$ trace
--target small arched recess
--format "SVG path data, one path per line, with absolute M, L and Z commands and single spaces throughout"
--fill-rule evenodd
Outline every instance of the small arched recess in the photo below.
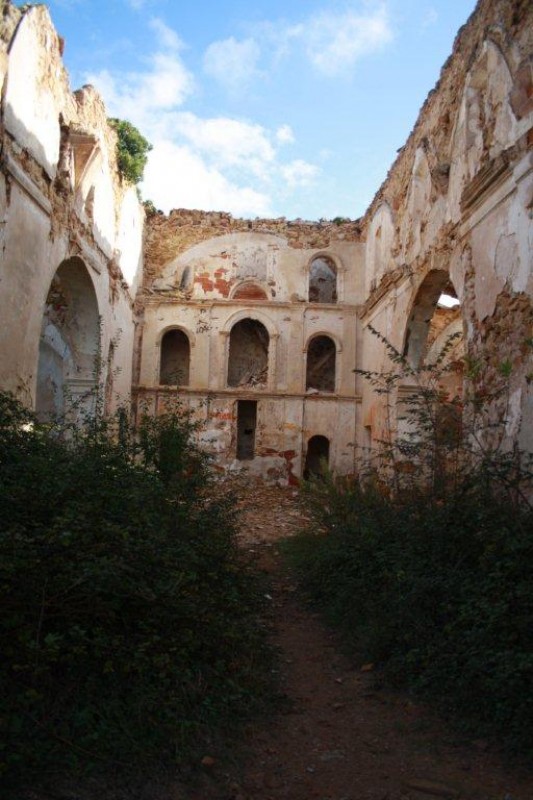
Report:
M 337 268 L 335 262 L 329 257 L 325 255 L 320 255 L 313 258 L 309 267 L 309 302 L 314 303 L 336 303 L 338 298 L 337 277 Z
M 334 393 L 336 386 L 336 345 L 333 339 L 326 335 L 315 335 L 308 343 L 307 348 L 306 371 L 306 391 L 314 390 L 320 392 Z
M 160 358 L 159 385 L 189 386 L 190 381 L 190 354 L 191 350 L 189 337 L 181 328 L 172 328 L 164 333 L 161 339 L 160 348 Z
M 257 319 L 246 317 L 236 322 L 231 329 L 229 337 L 229 345 L 227 379 L 227 386 L 232 387 L 264 388 L 268 382 L 270 335 L 265 325 Z

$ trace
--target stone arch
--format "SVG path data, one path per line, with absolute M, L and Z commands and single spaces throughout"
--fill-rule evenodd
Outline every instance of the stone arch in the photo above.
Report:
M 336 389 L 336 365 L 337 345 L 334 339 L 328 334 L 317 333 L 312 336 L 307 343 L 306 350 L 306 391 L 315 390 L 321 392 L 333 393 Z
M 435 269 L 429 271 L 417 287 L 412 300 L 404 337 L 403 353 L 411 367 L 418 369 L 424 364 L 431 350 L 436 358 L 435 343 L 446 326 L 449 322 L 444 319 L 441 325 L 436 323 L 435 316 L 440 298 L 444 295 L 452 298 L 457 296 L 448 271 L 441 269 Z M 455 318 L 459 315 L 455 313 L 449 316 Z
M 54 274 L 44 304 L 37 373 L 36 413 L 44 420 L 63 415 L 73 410 L 81 417 L 85 413 L 92 413 L 95 408 L 95 392 L 99 380 L 97 360 L 100 346 L 100 319 L 97 298 L 92 279 L 83 261 L 78 256 L 63 260 Z
M 228 387 L 264 388 L 268 383 L 270 337 L 268 328 L 260 321 L 249 316 L 235 322 L 231 328 L 229 339 L 227 382 Z
M 395 230 L 392 212 L 388 203 L 381 203 L 374 214 L 368 229 L 366 247 L 366 290 L 368 295 L 379 284 L 384 274 L 390 269 L 395 235 Z
M 190 336 L 186 330 L 178 326 L 174 326 L 162 332 L 159 339 L 160 356 L 159 363 L 159 385 L 189 386 L 190 380 L 191 343 Z
M 336 303 L 338 298 L 338 266 L 335 260 L 328 254 L 323 253 L 314 255 L 309 264 L 309 302 L 314 303 Z
M 329 467 L 330 449 L 330 441 L 325 435 L 314 435 L 309 438 L 307 443 L 303 476 L 306 481 L 313 476 L 320 476 L 324 471 L 324 461 Z

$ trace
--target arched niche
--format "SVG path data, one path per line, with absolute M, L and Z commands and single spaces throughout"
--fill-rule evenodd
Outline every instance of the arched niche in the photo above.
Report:
M 309 302 L 314 303 L 337 303 L 337 269 L 333 260 L 325 255 L 315 256 L 311 262 L 309 268 Z
M 52 279 L 44 305 L 39 350 L 37 377 L 36 412 L 43 421 L 74 411 L 78 418 L 94 411 L 95 391 L 98 384 L 98 356 L 100 344 L 100 330 L 98 304 L 92 280 L 81 258 L 73 257 L 62 262 Z
M 450 216 L 453 220 L 460 218 L 460 201 L 462 192 L 466 185 L 478 172 L 485 158 L 492 158 L 515 142 L 517 121 L 512 109 L 513 81 L 506 59 L 496 43 L 487 38 L 483 44 L 478 56 L 467 75 L 450 143 L 450 177 L 449 190 Z
M 229 345 L 227 379 L 227 385 L 231 387 L 262 388 L 266 386 L 268 382 L 270 334 L 264 324 L 257 319 L 246 317 L 233 324 L 229 337 Z
M 160 345 L 160 358 L 159 385 L 188 386 L 190 381 L 190 339 L 182 329 L 174 328 L 165 332 L 162 337 Z
M 313 337 L 309 342 L 307 348 L 306 371 L 306 391 L 314 391 L 333 393 L 336 387 L 336 346 L 334 341 L 328 335 L 319 335 Z
M 489 151 L 489 156 L 492 157 L 515 142 L 516 119 L 511 106 L 511 96 L 513 88 L 513 79 L 505 57 L 497 44 L 488 38 L 484 43 L 479 57 L 472 70 L 470 77 L 470 87 L 478 91 L 482 98 L 484 114 L 484 125 L 485 145 Z
M 431 175 L 426 154 L 423 148 L 418 148 L 415 153 L 407 199 L 406 210 L 403 218 L 401 238 L 405 254 L 412 258 L 421 252 L 422 244 L 421 236 L 422 232 L 422 224 L 429 214 L 432 185 Z
M 308 440 L 305 459 L 305 463 L 303 475 L 304 479 L 307 480 L 312 477 L 317 477 L 323 474 L 325 469 L 329 466 L 330 446 L 330 441 L 326 436 L 320 435 L 314 435 Z
M 378 286 L 383 276 L 391 267 L 392 255 L 395 234 L 394 223 L 391 210 L 387 203 L 382 203 L 376 211 L 369 226 L 367 235 L 365 264 L 366 272 L 366 289 L 368 294 Z
M 230 299 L 249 302 L 264 302 L 268 301 L 268 297 L 264 288 L 256 282 L 252 281 L 243 281 L 234 288 L 231 294 Z

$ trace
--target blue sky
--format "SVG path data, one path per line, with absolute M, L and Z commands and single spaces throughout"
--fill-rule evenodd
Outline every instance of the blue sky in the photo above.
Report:
M 165 211 L 180 207 L 230 211 L 235 217 L 278 216 L 309 219 L 360 216 L 365 211 L 414 124 L 421 105 L 435 83 L 458 30 L 474 8 L 474 0 L 290 0 L 128 0 L 53 0 L 49 5 L 53 21 L 66 42 L 65 59 L 73 89 L 89 81 L 101 91 L 110 115 L 130 119 L 153 144 L 142 187 L 143 196 Z

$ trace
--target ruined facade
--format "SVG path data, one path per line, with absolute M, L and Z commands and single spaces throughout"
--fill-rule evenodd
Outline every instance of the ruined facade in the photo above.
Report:
M 357 309 L 363 300 L 364 246 L 360 239 L 358 224 L 316 224 L 278 220 L 236 220 L 225 214 L 177 211 L 168 217 L 152 216 L 148 229 L 144 286 L 138 300 L 143 316 L 138 349 L 136 399 L 141 408 L 156 412 L 178 393 L 180 400 L 205 422 L 205 440 L 220 465 L 232 469 L 245 468 L 270 480 L 291 481 L 301 476 L 317 447 L 335 469 L 347 473 L 353 468 L 356 417 L 354 372 L 357 356 Z
M 65 403 L 83 414 L 93 406 L 97 382 L 110 407 L 129 398 L 131 386 L 131 358 L 134 331 L 133 298 L 142 273 L 142 235 L 144 215 L 134 188 L 121 185 L 115 162 L 116 139 L 107 124 L 104 104 L 91 86 L 71 93 L 61 57 L 62 44 L 43 5 L 21 10 L 3 2 L 0 41 L 1 123 L 0 214 L 1 218 L 0 317 L 0 387 L 15 392 L 44 417 L 66 411 Z
M 413 131 L 362 221 L 366 250 L 366 298 L 359 315 L 363 326 L 372 325 L 416 366 L 432 359 L 438 342 L 433 332 L 436 304 L 442 292 L 458 297 L 461 306 L 440 335 L 460 330 L 464 335 L 463 349 L 472 368 L 465 377 L 466 387 L 490 398 L 504 381 L 503 371 L 510 370 L 510 394 L 485 406 L 485 413 L 497 420 L 499 403 L 509 403 L 506 430 L 507 446 L 517 445 L 527 452 L 533 452 L 533 307 L 533 8 L 529 2 L 483 2 L 457 36 L 452 55 L 444 67 L 438 84 L 425 102 Z M 381 405 L 367 388 L 363 390 L 361 421 L 368 438 L 382 435 L 384 422 Z M 364 335 L 363 367 L 377 370 L 388 363 L 383 346 L 374 336 Z M 409 393 L 409 385 L 398 390 Z
M 158 413 L 177 398 L 204 422 L 204 439 L 222 469 L 243 468 L 272 480 L 290 482 L 315 469 L 324 457 L 336 472 L 352 472 L 356 446 L 367 447 L 386 433 L 382 401 L 352 370 L 382 370 L 390 366 L 384 344 L 368 331 L 371 324 L 416 367 L 432 361 L 450 334 L 462 334 L 450 356 L 457 368 L 448 388 L 454 392 L 470 381 L 489 396 L 510 371 L 506 442 L 533 453 L 533 308 L 533 8 L 527 0 L 483 0 L 457 37 L 453 51 L 410 136 L 364 217 L 357 222 L 319 223 L 233 219 L 229 214 L 182 210 L 149 216 L 142 244 L 143 215 L 134 191 L 121 183 L 116 170 L 113 139 L 99 96 L 88 86 L 72 95 L 61 63 L 60 42 L 43 6 L 21 11 L 3 3 L 2 50 L 2 148 L 0 186 L 2 225 L 0 384 L 22 396 L 44 414 L 63 410 L 65 395 L 82 397 L 94 384 L 94 351 L 99 351 L 100 376 L 109 408 L 132 394 L 136 408 Z M 408 384 L 398 388 L 397 405 L 413 389 Z M 452 309 L 439 303 L 444 294 L 459 301 Z M 463 356 L 477 369 L 462 373 Z M 485 412 L 498 416 L 497 399 Z

